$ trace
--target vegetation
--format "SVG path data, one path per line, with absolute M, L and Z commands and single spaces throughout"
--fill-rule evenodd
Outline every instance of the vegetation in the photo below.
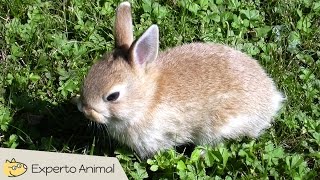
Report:
M 140 160 L 133 152 L 108 137 L 108 132 L 101 126 L 90 123 L 70 102 L 71 97 L 77 94 L 84 78 L 90 66 L 101 57 L 103 53 L 113 49 L 113 26 L 115 10 L 120 1 L 104 0 L 89 1 L 83 0 L 61 0 L 53 1 L 31 0 L 0 0 L 0 147 L 97 155 L 117 156 L 129 178 L 140 179 L 146 178 L 161 179 L 297 179 L 320 179 L 320 59 L 320 0 L 285 0 L 281 1 L 271 0 L 164 0 L 154 1 L 150 0 L 132 1 L 135 30 L 134 34 L 138 36 L 152 24 L 158 24 L 160 29 L 160 48 L 164 49 L 185 43 L 198 41 L 224 43 L 243 51 L 257 59 L 275 81 L 281 91 L 287 96 L 287 100 L 272 127 L 258 139 L 243 138 L 238 140 L 224 142 L 215 146 L 175 149 L 162 152 L 147 160 Z M 207 153 L 203 156 L 199 155 L 204 148 Z

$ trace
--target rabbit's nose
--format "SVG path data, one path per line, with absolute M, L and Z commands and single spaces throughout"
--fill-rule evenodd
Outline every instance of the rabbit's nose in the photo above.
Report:
M 104 123 L 101 117 L 101 115 L 92 108 L 87 106 L 83 106 L 83 109 L 82 109 L 85 116 L 89 119 L 96 122 L 103 123 Z
M 84 105 L 82 109 L 84 114 L 85 114 L 85 117 L 86 115 L 89 119 L 93 119 L 91 118 L 93 117 L 95 113 L 97 113 L 94 109 L 87 105 Z
M 92 108 L 91 108 L 87 106 L 83 106 L 82 111 L 83 109 L 84 114 L 88 116 L 89 115 L 92 113 Z
M 83 108 L 82 109 L 84 114 L 88 119 L 93 120 L 94 120 L 93 115 L 93 109 L 87 106 L 83 106 Z

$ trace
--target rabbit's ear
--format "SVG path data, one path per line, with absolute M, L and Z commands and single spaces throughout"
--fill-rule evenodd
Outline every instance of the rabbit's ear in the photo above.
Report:
M 131 57 L 130 59 L 132 63 L 139 66 L 143 66 L 147 63 L 151 62 L 157 58 L 159 46 L 159 30 L 157 25 L 153 25 L 148 28 L 140 38 L 136 41 L 131 50 Z
M 133 27 L 132 22 L 131 7 L 129 2 L 122 2 L 118 7 L 116 11 L 115 28 L 115 32 L 116 48 L 125 49 L 129 49 L 133 41 Z

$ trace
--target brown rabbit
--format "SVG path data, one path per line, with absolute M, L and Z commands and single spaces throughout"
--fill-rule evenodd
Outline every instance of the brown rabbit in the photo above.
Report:
M 116 46 L 114 51 L 104 57 L 103 60 L 93 65 L 84 82 L 80 97 L 77 102 L 79 110 L 83 112 L 88 118 L 94 121 L 105 124 L 113 137 L 132 148 L 142 157 L 147 157 L 162 149 L 167 149 L 174 146 L 188 143 L 201 144 L 213 144 L 224 138 L 236 138 L 242 136 L 257 137 L 263 129 L 269 127 L 274 116 L 280 108 L 284 97 L 276 88 L 273 81 L 268 76 L 257 61 L 239 51 L 223 45 L 208 43 L 192 43 L 170 49 L 159 53 L 159 32 L 157 24 L 150 26 L 139 39 L 133 42 L 133 34 L 131 8 L 129 2 L 124 2 L 119 5 L 116 13 L 115 32 Z

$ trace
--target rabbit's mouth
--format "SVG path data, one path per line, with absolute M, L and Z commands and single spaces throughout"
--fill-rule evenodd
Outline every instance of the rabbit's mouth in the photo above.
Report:
M 104 123 L 102 124 L 106 123 L 106 119 L 107 119 L 109 118 L 105 118 L 107 117 L 103 115 L 92 108 L 88 106 L 83 105 L 80 101 L 81 104 L 78 104 L 78 107 L 79 111 L 83 112 L 83 113 L 86 117 L 92 121 L 93 121 L 100 123 Z
M 85 116 L 92 121 L 95 121 L 96 122 L 105 124 L 106 122 L 105 120 L 109 118 L 107 118 L 93 109 L 86 106 L 85 105 L 82 109 Z
M 107 116 L 104 114 L 97 111 L 89 106 L 85 105 L 81 102 L 80 96 L 75 96 L 77 97 L 72 98 L 71 102 L 77 106 L 79 111 L 83 113 L 89 120 L 100 123 L 105 124 L 107 123 L 109 119 L 112 119 L 112 117 Z

